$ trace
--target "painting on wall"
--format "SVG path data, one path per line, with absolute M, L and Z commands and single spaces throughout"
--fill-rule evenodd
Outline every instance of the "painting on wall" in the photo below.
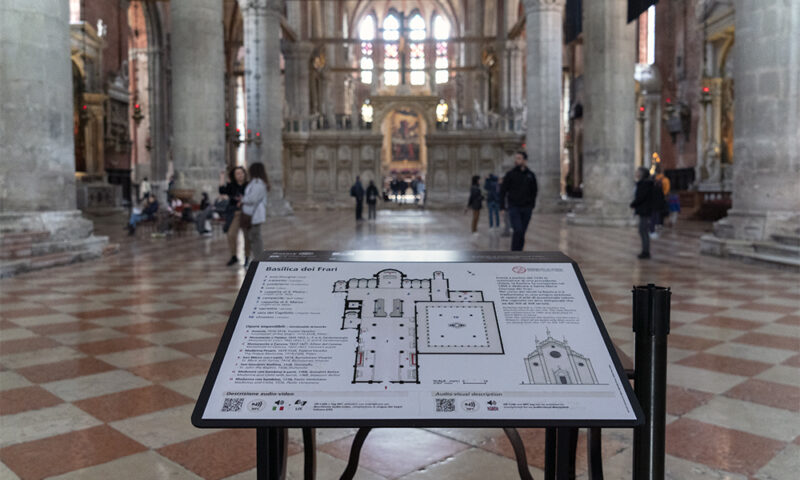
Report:
M 391 122 L 391 162 L 420 162 L 420 142 L 421 144 L 420 119 L 418 114 L 412 111 L 404 110 L 399 110 L 392 113 Z

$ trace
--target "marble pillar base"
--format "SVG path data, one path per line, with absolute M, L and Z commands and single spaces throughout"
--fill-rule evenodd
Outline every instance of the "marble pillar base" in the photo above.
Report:
M 104 255 L 116 251 L 116 245 L 109 245 L 108 236 L 93 236 L 93 224 L 90 220 L 83 218 L 78 210 L 65 211 L 33 212 L 0 212 L 0 277 L 8 277 L 24 272 L 98 258 Z
M 700 250 L 702 254 L 724 257 L 733 257 L 793 267 L 800 267 L 800 213 L 789 211 L 773 211 L 769 212 L 749 211 L 731 209 L 726 217 L 714 223 L 713 234 L 708 234 L 701 237 Z
M 632 209 L 625 205 L 615 203 L 610 204 L 599 201 L 589 202 L 585 201 L 575 205 L 574 211 L 567 216 L 567 223 L 571 225 L 606 227 L 625 227 L 634 226 L 639 222 Z
M 270 194 L 267 207 L 267 215 L 273 217 L 290 216 L 294 215 L 294 211 L 289 201 L 281 196 Z

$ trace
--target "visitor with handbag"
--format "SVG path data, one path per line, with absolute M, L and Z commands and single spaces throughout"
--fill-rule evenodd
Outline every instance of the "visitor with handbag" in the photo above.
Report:
M 240 203 L 242 211 L 240 221 L 240 225 L 244 232 L 245 238 L 249 240 L 246 244 L 245 259 L 244 267 L 248 267 L 252 253 L 257 259 L 263 250 L 263 243 L 261 235 L 261 226 L 266 220 L 267 193 L 270 187 L 265 168 L 262 162 L 257 162 L 250 165 L 249 170 L 250 179 Z

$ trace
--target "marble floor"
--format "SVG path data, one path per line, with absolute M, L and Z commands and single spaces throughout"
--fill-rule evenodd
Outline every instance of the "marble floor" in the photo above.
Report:
M 97 231 L 120 243 L 120 253 L 100 260 L 25 274 L 0 283 L 0 479 L 255 479 L 255 433 L 251 430 L 200 430 L 190 426 L 190 413 L 245 271 L 240 267 L 224 267 L 228 257 L 224 236 L 202 237 L 192 234 L 157 239 L 140 230 L 135 237 L 124 236 L 122 216 L 95 217 Z M 557 216 L 535 215 L 527 237 L 526 250 L 560 250 L 578 260 L 609 332 L 622 349 L 631 353 L 630 286 L 650 282 L 673 287 L 672 330 L 669 340 L 667 467 L 669 479 L 789 480 L 800 470 L 800 275 L 698 254 L 699 237 L 710 224 L 683 222 L 653 243 L 653 260 L 636 260 L 638 238 L 634 229 L 573 227 Z M 379 211 L 378 221 L 355 224 L 350 211 L 304 211 L 291 218 L 270 219 L 262 231 L 267 249 L 508 249 L 509 239 L 489 232 L 483 217 L 478 235 L 469 233 L 469 218 L 460 211 L 393 210 Z M 367 438 L 358 479 L 517 478 L 512 449 L 500 429 L 377 429 Z M 354 430 L 318 430 L 319 478 L 338 478 L 345 464 Z M 631 433 L 624 429 L 604 432 L 605 478 L 623 478 L 630 469 Z M 544 431 L 522 430 L 534 478 L 542 479 Z M 302 444 L 298 430 L 290 432 L 289 478 L 302 478 Z M 585 475 L 585 449 L 579 448 L 579 473 Z

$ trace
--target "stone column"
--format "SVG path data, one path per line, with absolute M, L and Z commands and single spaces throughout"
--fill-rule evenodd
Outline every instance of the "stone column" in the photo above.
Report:
M 733 190 L 732 207 L 727 217 L 714 224 L 714 234 L 702 237 L 701 252 L 720 255 L 734 254 L 741 249 L 759 252 L 759 241 L 774 240 L 773 234 L 791 235 L 796 239 L 800 233 L 800 122 L 800 43 L 800 2 L 776 0 L 736 0 L 736 40 L 733 46 L 736 118 L 734 128 Z
M 300 131 L 307 131 L 310 112 L 309 100 L 310 60 L 314 47 L 311 42 L 300 42 L 290 43 L 286 42 L 284 48 L 285 76 L 291 80 L 285 84 L 286 96 L 292 121 L 300 120 Z
M 596 225 L 631 225 L 635 219 L 629 205 L 633 195 L 635 162 L 634 141 L 636 106 L 634 79 L 635 61 L 635 28 L 633 24 L 626 24 L 627 0 L 593 0 L 583 3 L 584 67 L 585 102 L 584 107 L 583 166 L 584 202 L 576 216 L 569 219 L 572 223 Z
M 291 213 L 291 208 L 284 198 L 283 187 L 283 156 L 282 147 L 284 90 L 282 86 L 280 67 L 280 57 L 281 51 L 280 38 L 281 0 L 240 0 L 244 26 L 245 66 L 244 77 L 247 120 L 247 129 L 250 133 L 252 141 L 246 146 L 246 163 L 262 162 L 265 166 L 271 185 L 269 200 L 268 213 L 272 215 L 285 215 Z
M 0 245 L 7 257 L 0 261 L 0 276 L 7 276 L 20 271 L 99 256 L 107 244 L 107 237 L 92 237 L 93 226 L 76 208 L 75 161 L 74 150 L 72 72 L 70 57 L 69 4 L 60 0 L 42 0 L 35 2 L 0 2 L 0 121 Z M 37 263 L 35 256 L 59 251 L 64 261 L 52 258 L 45 263 Z M 32 244 L 28 253 L 15 251 L 20 242 Z M 45 238 L 24 236 L 43 234 Z
M 171 11 L 172 113 L 172 158 L 177 188 L 193 190 L 196 200 L 204 190 L 210 194 L 216 191 L 219 174 L 225 167 L 225 60 L 223 44 L 222 4 L 217 0 L 174 0 L 170 2 Z
M 527 63 L 526 84 L 527 116 L 526 145 L 529 158 L 528 164 L 537 177 L 539 191 L 537 202 L 537 211 L 554 211 L 560 197 L 561 119 L 562 79 L 562 35 L 565 0 L 523 0 L 526 14 Z

